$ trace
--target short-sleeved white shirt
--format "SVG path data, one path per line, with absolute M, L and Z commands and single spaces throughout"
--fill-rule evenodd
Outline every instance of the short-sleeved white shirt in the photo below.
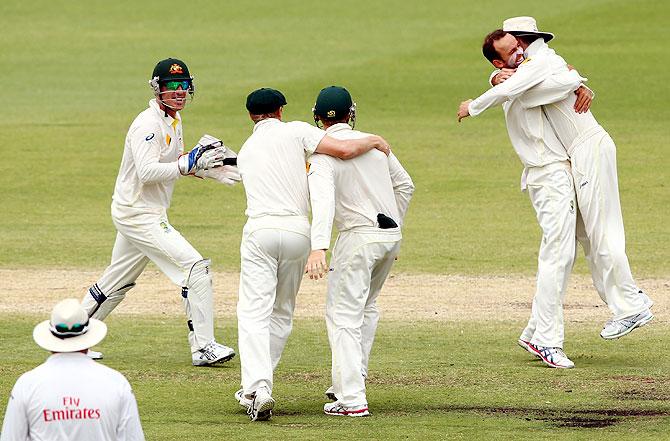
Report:
M 61 440 L 76 441 L 107 440 L 111 441 L 144 440 L 136 402 L 130 385 L 122 374 L 90 359 L 85 353 L 57 353 L 50 356 L 45 363 L 22 375 L 17 381 L 11 393 L 4 420 L 0 441 L 57 441 Z
M 123 155 L 119 172 L 114 189 L 113 200 L 115 204 L 137 208 L 169 208 L 175 182 L 181 175 L 176 162 L 179 156 L 184 150 L 182 131 L 181 116 L 177 112 L 175 120 L 158 107 L 156 100 L 152 98 L 149 102 L 149 107 L 138 115 L 130 126 L 126 137 Z
M 243 145 L 238 155 L 238 168 L 243 181 L 247 198 L 247 208 L 245 214 L 251 218 L 266 216 L 300 216 L 307 217 L 309 213 L 309 196 L 306 167 L 306 157 L 314 152 L 325 135 L 324 131 L 304 122 L 283 122 L 273 117 L 256 123 L 252 134 Z

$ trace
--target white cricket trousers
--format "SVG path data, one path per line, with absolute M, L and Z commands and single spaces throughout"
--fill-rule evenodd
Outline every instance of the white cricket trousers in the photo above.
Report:
M 169 223 L 165 209 L 139 209 L 112 204 L 112 219 L 117 231 L 116 240 L 112 251 L 111 262 L 96 283 L 100 292 L 105 294 L 112 293 L 135 282 L 150 260 L 178 286 L 183 287 L 187 285 L 190 270 L 196 262 L 204 260 L 201 254 Z M 199 313 L 189 314 L 196 332 L 188 334 L 192 352 L 196 351 L 214 339 L 213 320 L 213 310 L 208 302 L 204 302 L 203 308 L 195 308 Z
M 402 236 L 399 228 L 383 230 L 371 227 L 345 231 L 340 233 L 335 244 L 331 261 L 332 272 L 328 279 L 328 292 L 326 306 L 326 323 L 332 355 L 332 384 L 334 392 L 339 401 L 346 406 L 367 405 L 365 383 L 369 359 L 379 319 L 379 312 L 376 304 L 376 300 L 399 252 Z
M 625 235 L 618 188 L 615 144 L 607 132 L 599 127 L 577 140 L 571 154 L 572 168 L 578 203 L 590 247 L 590 252 L 585 249 L 586 254 L 590 254 L 590 263 L 594 281 L 604 292 L 606 302 L 616 320 L 638 314 L 647 308 L 633 277 L 625 250 Z
M 563 348 L 564 338 L 563 300 L 575 257 L 576 206 L 574 185 L 569 163 L 553 163 L 546 166 L 529 168 L 527 174 L 527 190 L 542 232 L 542 237 L 539 250 L 536 291 L 532 304 L 531 317 L 520 338 L 539 346 Z
M 277 365 L 292 329 L 292 322 L 296 296 L 299 289 L 310 248 L 310 228 L 308 218 L 299 216 L 263 216 L 259 218 L 249 218 L 244 228 L 240 251 L 241 255 L 241 266 L 239 296 L 237 308 L 241 379 L 245 395 L 250 396 L 260 387 L 266 387 L 271 393 L 273 386 L 273 372 Z

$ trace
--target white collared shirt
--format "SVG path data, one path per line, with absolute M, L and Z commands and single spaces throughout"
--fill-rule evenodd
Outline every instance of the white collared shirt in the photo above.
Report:
M 320 129 L 301 121 L 285 122 L 270 117 L 255 124 L 252 135 L 245 142 L 239 152 L 237 161 L 239 170 L 245 189 L 247 200 L 246 215 L 251 218 L 266 216 L 300 216 L 307 218 L 309 214 L 309 196 L 307 184 L 306 157 L 314 152 L 326 133 Z
M 311 240 L 313 249 L 329 249 L 333 219 L 339 232 L 358 227 L 378 227 L 377 216 L 380 213 L 392 218 L 401 227 L 415 186 L 409 176 L 392 152 L 388 157 L 377 149 L 373 149 L 348 161 L 322 154 L 315 154 L 310 157 L 308 178 L 312 210 Z M 337 139 L 359 139 L 371 135 L 352 129 L 348 124 L 338 123 L 328 128 L 325 134 Z
M 179 156 L 184 150 L 181 119 L 180 114 L 176 114 L 175 120 L 160 109 L 155 99 L 151 99 L 149 103 L 149 107 L 135 118 L 128 131 L 125 142 L 123 156 L 113 195 L 114 203 L 123 206 L 138 208 L 158 208 L 165 209 L 169 208 L 175 182 L 181 175 L 176 162 Z
M 61 440 L 76 441 L 107 440 L 111 441 L 144 440 L 135 397 L 128 382 L 122 374 L 97 362 L 80 352 L 52 354 L 43 364 L 24 374 L 18 379 L 11 393 L 4 420 L 0 441 L 57 441 Z

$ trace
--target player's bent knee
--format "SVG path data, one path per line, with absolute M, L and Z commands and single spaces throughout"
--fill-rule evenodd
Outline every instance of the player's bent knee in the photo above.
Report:
M 211 286 L 212 281 L 210 271 L 211 259 L 203 259 L 196 262 L 191 266 L 187 280 L 186 285 L 189 289 L 194 288 L 198 289 L 205 285 Z
M 210 301 L 212 297 L 212 280 L 210 272 L 211 259 L 203 259 L 194 263 L 190 268 L 188 277 L 186 281 L 186 286 L 182 288 L 182 296 L 186 301 L 190 303 L 194 302 L 198 303 L 201 301 Z

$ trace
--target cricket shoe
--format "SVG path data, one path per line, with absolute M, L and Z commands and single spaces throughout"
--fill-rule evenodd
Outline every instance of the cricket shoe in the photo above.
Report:
M 325 397 L 333 402 L 337 401 L 337 398 L 335 394 L 333 386 L 330 386 L 325 392 Z
M 213 340 L 201 349 L 192 353 L 192 364 L 195 366 L 206 366 L 221 362 L 222 363 L 231 360 L 235 355 L 235 351 L 231 348 L 216 342 Z
M 649 308 L 641 312 L 629 317 L 618 320 L 608 320 L 600 334 L 602 338 L 607 340 L 616 339 L 626 335 L 635 329 L 643 326 L 650 322 L 654 317 Z
M 271 396 L 266 387 L 260 387 L 255 393 L 251 405 L 247 410 L 247 413 L 252 421 L 265 421 L 270 419 L 275 404 L 275 400 Z
M 240 406 L 247 410 L 252 406 L 253 402 L 253 400 L 246 397 L 244 393 L 244 389 L 239 389 L 235 394 L 235 399 L 239 402 Z
M 99 360 L 103 359 L 103 354 L 102 352 L 94 351 L 90 349 L 88 349 L 86 353 L 86 355 L 90 358 L 94 360 Z
M 540 346 L 530 343 L 528 343 L 530 350 L 534 351 L 539 358 L 548 366 L 554 368 L 562 368 L 567 369 L 574 368 L 574 364 L 566 355 L 561 348 L 555 347 L 548 347 Z
M 530 348 L 530 342 L 526 340 L 520 338 L 517 340 L 517 344 L 529 353 L 536 357 L 540 358 L 540 356 L 534 350 Z
M 330 403 L 326 403 L 324 406 L 324 413 L 328 415 L 340 416 L 359 417 L 365 417 L 371 415 L 368 408 L 368 404 L 356 406 L 345 406 L 338 401 Z

